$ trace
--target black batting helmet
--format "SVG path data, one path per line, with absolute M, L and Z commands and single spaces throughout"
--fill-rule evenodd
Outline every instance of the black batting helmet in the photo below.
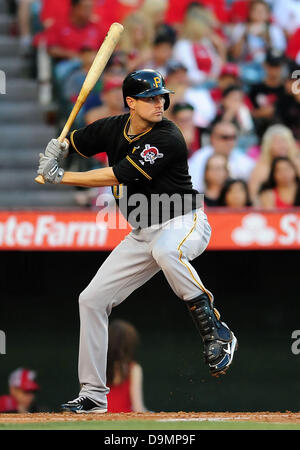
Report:
M 159 95 L 164 95 L 165 99 L 164 109 L 166 110 L 170 104 L 169 94 L 174 92 L 166 89 L 164 80 L 161 74 L 157 71 L 150 69 L 146 69 L 142 70 L 135 71 L 127 75 L 123 82 L 122 91 L 123 89 L 123 96 L 125 107 L 128 107 L 126 100 L 127 96 L 135 98 L 144 98 L 151 97 Z

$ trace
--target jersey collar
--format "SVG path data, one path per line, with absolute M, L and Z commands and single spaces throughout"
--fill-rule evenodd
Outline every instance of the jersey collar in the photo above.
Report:
M 150 128 L 144 132 L 138 135 L 131 139 L 128 135 L 128 131 L 129 127 L 130 116 L 129 116 L 124 128 L 123 133 L 126 140 L 130 143 L 131 143 L 139 139 L 144 135 L 151 131 L 154 125 Z

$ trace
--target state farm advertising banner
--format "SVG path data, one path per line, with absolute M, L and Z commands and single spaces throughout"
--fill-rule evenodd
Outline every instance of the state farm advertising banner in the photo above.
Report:
M 208 218 L 212 228 L 212 236 L 209 248 L 214 250 L 271 249 L 300 249 L 300 209 L 283 212 L 269 212 L 255 211 L 239 213 L 230 213 L 226 212 L 208 213 Z
M 112 223 L 112 218 L 110 215 L 110 223 L 100 220 L 96 212 L 32 212 L 0 212 L 0 250 L 107 250 L 111 250 L 128 234 L 130 228 L 126 221 L 120 217 L 116 216 L 116 223 Z
M 130 227 L 121 215 L 110 216 L 109 222 L 103 218 L 96 212 L 91 211 L 85 212 L 76 212 L 72 211 L 66 212 L 45 212 L 29 211 L 7 212 L 1 211 L 0 216 L 0 250 L 69 250 L 73 251 L 86 250 L 110 251 L 130 232 Z M 212 235 L 208 250 L 239 250 L 272 249 L 300 249 L 300 209 L 295 209 L 284 212 L 270 212 L 251 210 L 240 212 L 230 212 L 226 209 L 218 210 L 205 210 L 212 228 Z

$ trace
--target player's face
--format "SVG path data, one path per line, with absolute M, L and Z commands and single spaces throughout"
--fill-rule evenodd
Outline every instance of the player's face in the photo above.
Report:
M 163 95 L 158 95 L 156 96 L 136 99 L 132 99 L 133 101 L 130 106 L 134 112 L 136 116 L 137 116 L 144 121 L 156 123 L 161 121 L 163 117 L 164 109 L 165 99 Z

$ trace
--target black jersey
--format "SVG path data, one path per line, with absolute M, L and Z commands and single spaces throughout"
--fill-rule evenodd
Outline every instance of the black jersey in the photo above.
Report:
M 107 154 L 108 162 L 120 184 L 111 188 L 117 203 L 124 216 L 134 228 L 138 226 L 143 227 L 162 222 L 200 207 L 200 197 L 197 191 L 193 189 L 188 169 L 187 158 L 188 152 L 182 133 L 176 125 L 166 118 L 139 135 L 133 137 L 128 135 L 130 114 L 128 114 L 101 119 L 81 129 L 73 131 L 69 137 L 71 143 L 70 151 L 77 151 L 82 157 L 88 157 L 103 152 Z

